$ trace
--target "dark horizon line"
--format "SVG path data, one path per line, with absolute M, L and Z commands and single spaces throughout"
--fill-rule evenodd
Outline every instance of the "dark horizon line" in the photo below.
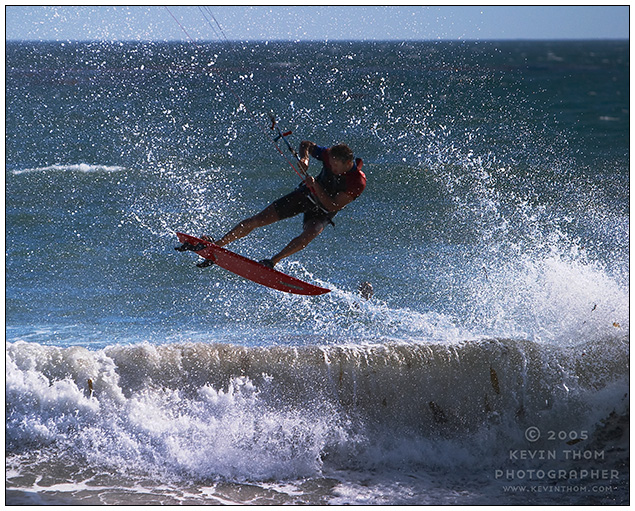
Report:
M 603 41 L 618 42 L 629 42 L 631 38 L 590 37 L 588 38 L 516 38 L 466 39 L 407 39 L 403 40 L 391 39 L 310 39 L 302 40 L 286 39 L 238 40 L 240 39 L 222 41 L 205 39 L 194 41 L 194 44 L 206 44 L 212 43 L 219 44 L 235 43 L 239 44 L 252 43 L 293 43 L 297 44 L 306 43 L 329 43 L 333 42 L 342 43 L 409 43 L 432 42 L 453 42 L 457 43 L 472 42 L 484 43 L 491 42 L 599 42 Z M 193 44 L 193 42 L 185 39 L 165 39 L 161 40 L 147 39 L 71 39 L 64 40 L 50 39 L 6 39 L 4 43 L 132 43 L 176 43 Z

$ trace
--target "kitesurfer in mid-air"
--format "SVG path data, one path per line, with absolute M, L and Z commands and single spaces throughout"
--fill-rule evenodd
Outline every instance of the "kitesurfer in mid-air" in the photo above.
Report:
M 303 213 L 304 217 L 302 233 L 294 239 L 277 254 L 271 258 L 260 261 L 263 265 L 272 268 L 281 260 L 303 249 L 324 230 L 326 226 L 340 210 L 361 195 L 366 185 L 366 176 L 361 170 L 363 160 L 354 158 L 352 150 L 344 143 L 328 148 L 319 146 L 309 141 L 303 141 L 299 148 L 299 164 L 305 173 L 309 164 L 309 155 L 321 161 L 323 166 L 319 175 L 315 178 L 307 174 L 302 183 L 295 190 L 275 201 L 259 213 L 242 221 L 214 244 L 222 247 L 249 234 L 252 230 Z M 206 259 L 199 266 L 204 267 L 214 263 Z

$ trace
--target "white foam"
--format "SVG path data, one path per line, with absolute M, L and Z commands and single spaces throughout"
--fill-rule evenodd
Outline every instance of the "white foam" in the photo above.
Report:
M 22 169 L 13 171 L 14 176 L 26 173 L 43 172 L 70 172 L 93 173 L 107 173 L 124 171 L 125 167 L 93 164 L 80 163 L 78 164 L 56 164 L 48 166 Z

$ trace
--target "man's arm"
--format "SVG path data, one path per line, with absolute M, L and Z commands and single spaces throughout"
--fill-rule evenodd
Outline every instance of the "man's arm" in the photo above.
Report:
M 300 165 L 305 172 L 308 168 L 309 162 L 309 156 L 312 152 L 316 145 L 315 143 L 308 141 L 302 141 L 299 148 Z

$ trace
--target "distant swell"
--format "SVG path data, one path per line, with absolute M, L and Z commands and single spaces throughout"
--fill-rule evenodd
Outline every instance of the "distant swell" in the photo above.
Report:
M 80 172 L 84 173 L 101 172 L 118 172 L 124 170 L 124 168 L 119 166 L 97 165 L 81 163 L 79 164 L 73 164 L 63 165 L 59 164 L 42 167 L 21 169 L 19 170 L 14 170 L 12 174 L 16 175 L 34 172 L 47 172 L 51 171 L 64 172 Z

